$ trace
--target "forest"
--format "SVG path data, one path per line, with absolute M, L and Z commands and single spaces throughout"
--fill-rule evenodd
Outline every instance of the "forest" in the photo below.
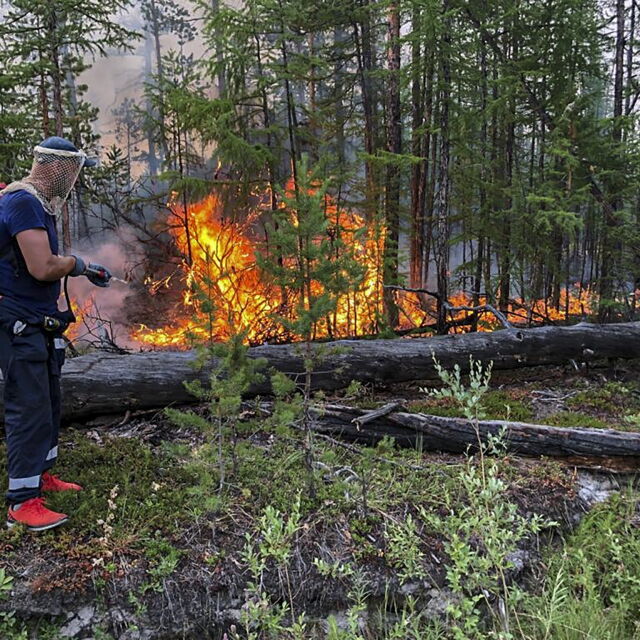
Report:
M 638 470 L 640 438 L 640 4 L 632 0 L 3 0 L 0 4 L 0 184 L 10 185 L 30 174 L 34 148 L 50 136 L 64 137 L 99 163 L 82 171 L 56 221 L 61 255 L 87 255 L 110 269 L 111 285 L 100 290 L 72 277 L 66 301 L 78 321 L 65 334 L 60 470 L 86 487 L 81 495 L 54 495 L 49 502 L 71 515 L 65 527 L 36 535 L 20 526 L 0 531 L 0 637 L 10 640 L 101 639 L 454 640 L 618 640 L 640 638 Z M 0 459 L 7 459 L 8 439 L 0 439 Z
M 335 257 L 356 260 L 343 305 L 359 307 L 361 316 L 328 321 L 324 334 L 360 335 L 427 325 L 442 334 L 459 326 L 475 329 L 483 318 L 451 316 L 446 302 L 495 305 L 523 324 L 592 316 L 600 320 L 635 319 L 639 276 L 636 130 L 635 5 L 598 3 L 389 3 L 298 3 L 186 4 L 159 2 L 95 2 L 79 13 L 73 3 L 7 2 L 1 31 L 4 45 L 0 177 L 6 184 L 22 176 L 29 165 L 31 146 L 49 135 L 67 135 L 79 148 L 100 150 L 101 169 L 83 176 L 63 221 L 66 248 L 126 227 L 137 244 L 139 280 L 186 267 L 219 274 L 228 270 L 227 246 L 205 260 L 199 226 L 214 224 L 198 218 L 193 206 L 204 203 L 235 246 L 237 235 L 272 261 L 283 261 L 283 248 L 271 237 L 278 212 L 309 183 L 321 188 Z M 84 98 L 88 87 L 78 80 L 97 56 L 122 54 L 144 48 L 145 61 L 138 93 L 114 105 L 110 146 L 101 145 L 94 107 Z M 244 260 L 245 272 L 215 304 L 251 323 L 254 316 L 288 301 L 275 291 L 265 291 L 264 308 L 247 309 L 238 299 L 254 290 L 254 263 Z M 417 296 L 382 288 L 388 284 L 430 291 Z M 278 329 L 269 326 L 255 340 L 275 338 Z M 116 16 L 127 8 L 138 17 L 119 23 Z M 186 50 L 198 38 L 197 56 Z

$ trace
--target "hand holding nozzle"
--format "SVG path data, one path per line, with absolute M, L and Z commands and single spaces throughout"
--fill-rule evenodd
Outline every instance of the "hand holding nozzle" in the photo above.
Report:
M 99 264 L 89 263 L 86 267 L 84 275 L 96 286 L 104 287 L 108 287 L 112 276 L 111 272 L 105 267 Z
M 78 276 L 85 275 L 95 286 L 105 287 L 109 287 L 109 282 L 113 277 L 110 271 L 105 267 L 101 265 L 93 263 L 85 264 L 84 260 L 78 256 L 73 255 L 76 261 L 74 268 L 69 274 L 71 276 Z

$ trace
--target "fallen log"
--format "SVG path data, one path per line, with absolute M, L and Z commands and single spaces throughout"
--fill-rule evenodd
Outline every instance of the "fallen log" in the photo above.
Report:
M 346 340 L 314 345 L 314 349 L 324 349 L 326 354 L 312 377 L 313 388 L 329 391 L 347 387 L 353 380 L 375 385 L 437 378 L 433 357 L 447 369 L 458 363 L 463 370 L 468 369 L 470 353 L 477 360 L 494 363 L 494 369 L 510 369 L 538 365 L 564 364 L 572 360 L 584 362 L 604 358 L 640 358 L 640 322 L 603 325 L 583 324 L 567 327 L 548 327 L 412 339 L 376 340 Z M 63 368 L 63 416 L 67 419 L 81 419 L 95 415 L 116 413 L 192 402 L 193 398 L 183 386 L 183 381 L 199 379 L 205 384 L 217 361 L 211 360 L 199 372 L 193 368 L 194 352 L 156 351 L 122 355 L 95 352 L 89 355 L 69 359 Z M 303 379 L 304 357 L 300 345 L 267 345 L 250 348 L 249 355 L 253 358 L 265 358 L 269 366 L 299 380 Z M 267 381 L 250 389 L 252 395 L 269 394 L 270 388 Z
M 486 446 L 498 440 L 509 452 L 533 456 L 608 458 L 623 458 L 633 462 L 636 469 L 640 460 L 640 433 L 619 431 L 607 429 L 565 428 L 544 425 L 498 420 L 482 420 L 475 423 L 463 418 L 442 417 L 418 413 L 394 412 L 362 422 L 361 417 L 372 415 L 360 409 L 337 405 L 328 405 L 314 412 L 314 431 L 370 445 L 377 443 L 385 436 L 394 438 L 398 446 L 416 448 L 428 451 L 437 451 L 455 453 L 474 452 L 478 450 L 480 441 Z

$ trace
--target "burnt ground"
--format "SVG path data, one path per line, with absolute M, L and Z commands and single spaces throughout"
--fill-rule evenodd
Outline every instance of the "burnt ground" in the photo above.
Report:
M 0 638 L 220 638 L 233 624 L 239 626 L 255 593 L 249 589 L 251 560 L 249 554 L 290 522 L 291 530 L 280 537 L 285 561 L 267 557 L 260 573 L 261 589 L 270 603 L 287 602 L 296 614 L 304 611 L 311 619 L 324 620 L 329 612 L 345 612 L 354 580 L 338 567 L 347 567 L 366 579 L 368 601 L 391 608 L 412 593 L 433 616 L 446 606 L 446 554 L 443 533 L 420 516 L 426 512 L 446 516 L 451 503 L 466 504 L 459 474 L 480 461 L 443 453 L 399 450 L 384 442 L 375 449 L 342 448 L 338 443 L 316 438 L 314 482 L 310 487 L 300 432 L 266 418 L 263 404 L 245 403 L 235 426 L 227 426 L 223 438 L 224 486 L 219 488 L 218 430 L 204 406 L 195 407 L 195 417 L 171 421 L 163 411 L 111 416 L 65 427 L 58 474 L 85 486 L 81 495 L 54 495 L 47 504 L 72 516 L 68 525 L 37 536 L 19 528 L 0 531 L 0 567 L 7 577 L 4 588 L 0 577 Z M 640 429 L 640 361 L 577 371 L 566 366 L 494 373 L 484 406 L 487 417 L 597 428 Z M 557 524 L 522 540 L 510 577 L 525 583 L 543 572 L 544 546 L 576 526 L 584 514 L 613 487 L 636 478 L 633 472 L 614 478 L 606 472 L 587 472 L 563 461 L 502 455 L 494 459 L 496 475 L 508 484 L 507 497 L 527 519 L 536 513 Z M 383 389 L 358 388 L 349 396 L 324 399 L 374 408 L 391 399 L 402 399 L 410 410 L 458 416 L 460 411 L 451 401 L 426 397 L 418 383 Z M 398 547 L 389 533 L 409 520 L 417 523 L 414 537 Z M 335 568 L 326 576 L 318 569 L 318 559 Z M 417 563 L 408 570 L 409 552 Z

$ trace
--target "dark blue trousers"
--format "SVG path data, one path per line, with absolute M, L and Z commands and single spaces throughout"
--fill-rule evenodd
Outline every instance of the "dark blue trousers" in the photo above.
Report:
M 60 372 L 64 359 L 64 341 L 37 327 L 27 326 L 20 335 L 13 335 L 5 329 L 0 329 L 0 365 L 4 381 L 4 417 L 8 454 L 9 489 L 6 495 L 10 504 L 18 503 L 40 495 L 41 474 L 52 467 L 57 458 L 61 400 L 60 387 Z

